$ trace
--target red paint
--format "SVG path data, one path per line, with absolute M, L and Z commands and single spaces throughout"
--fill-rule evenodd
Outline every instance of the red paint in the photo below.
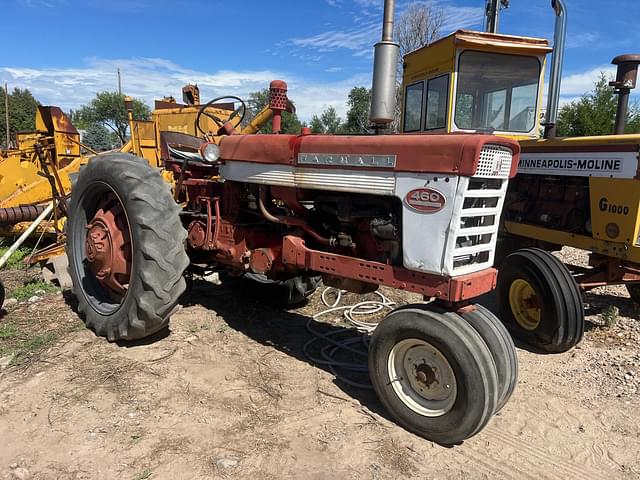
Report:
M 404 200 L 407 205 L 414 210 L 424 213 L 435 213 L 443 209 L 446 203 L 446 198 L 442 193 L 434 189 L 428 188 L 418 188 L 407 193 Z
M 516 141 L 505 137 L 476 134 L 472 135 L 452 134 L 440 135 L 396 134 L 394 135 L 366 135 L 358 136 L 336 135 L 234 135 L 223 138 L 220 144 L 221 161 L 230 160 L 267 164 L 297 165 L 298 153 L 384 155 L 396 155 L 396 165 L 394 169 L 374 167 L 357 167 L 341 166 L 340 170 L 353 170 L 360 171 L 369 170 L 426 173 L 437 173 L 473 176 L 477 169 L 481 149 L 485 144 L 500 145 L 510 148 L 513 152 L 513 158 L 510 176 L 514 176 L 518 165 L 520 148 Z M 335 169 L 335 166 L 313 165 L 314 169 Z
M 322 273 L 405 290 L 421 294 L 426 297 L 435 297 L 451 303 L 462 302 L 489 292 L 494 289 L 498 270 L 490 268 L 474 273 L 453 278 L 439 275 L 412 271 L 404 268 L 367 260 L 310 249 L 305 246 L 305 242 L 301 238 L 289 235 L 284 237 L 282 244 L 282 261 L 286 266 L 306 269 Z

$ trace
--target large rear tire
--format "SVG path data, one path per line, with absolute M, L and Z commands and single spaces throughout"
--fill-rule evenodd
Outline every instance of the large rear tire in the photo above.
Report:
M 407 429 L 427 439 L 446 445 L 456 444 L 474 435 L 484 427 L 494 413 L 498 398 L 498 378 L 492 354 L 481 336 L 462 318 L 455 313 L 432 311 L 421 305 L 414 308 L 402 308 L 391 313 L 381 322 L 372 335 L 369 351 L 369 371 L 374 388 L 382 403 L 396 420 Z
M 186 287 L 183 273 L 190 262 L 183 245 L 187 235 L 179 219 L 179 208 L 172 198 L 169 185 L 163 181 L 158 171 L 139 158 L 128 154 L 114 153 L 94 157 L 80 173 L 74 186 L 67 229 L 67 252 L 74 293 L 78 300 L 78 307 L 88 327 L 111 341 L 140 339 L 157 332 L 168 325 L 169 319 Z
M 535 248 L 526 248 L 518 251 L 508 256 L 504 261 L 499 271 L 497 283 L 497 296 L 500 318 L 515 337 L 528 344 L 552 353 L 559 353 L 569 350 L 581 341 L 584 331 L 584 311 L 581 294 L 577 284 L 564 264 L 551 254 L 543 250 Z

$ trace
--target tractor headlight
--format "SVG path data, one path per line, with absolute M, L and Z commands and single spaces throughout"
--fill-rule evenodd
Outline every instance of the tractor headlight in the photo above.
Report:
M 212 164 L 218 161 L 220 157 L 220 150 L 218 145 L 213 143 L 207 143 L 202 147 L 201 152 L 203 159 L 206 163 Z

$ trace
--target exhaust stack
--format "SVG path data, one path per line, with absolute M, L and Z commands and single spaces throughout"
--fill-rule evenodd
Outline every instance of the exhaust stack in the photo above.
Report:
M 485 16 L 486 16 L 486 32 L 491 33 L 497 33 L 499 24 L 500 4 L 500 0 L 487 0 Z
M 609 85 L 614 87 L 618 96 L 617 112 L 615 122 L 615 134 L 619 135 L 624 134 L 630 91 L 636 87 L 638 72 L 638 67 L 640 63 L 640 55 L 636 54 L 619 55 L 612 60 L 612 64 L 618 65 L 616 80 L 609 83 Z
M 552 7 L 555 11 L 556 17 L 554 36 L 554 41 L 552 57 L 546 117 L 544 125 L 545 127 L 544 138 L 552 138 L 556 136 L 556 127 L 560 93 L 561 79 L 564 55 L 567 23 L 567 10 L 564 0 L 552 0 Z
M 374 62 L 370 116 L 370 120 L 374 125 L 374 129 L 378 132 L 387 128 L 393 121 L 395 117 L 396 101 L 396 72 L 400 49 L 399 44 L 393 42 L 394 15 L 395 9 L 395 0 L 385 0 L 384 7 L 383 28 L 382 39 L 374 46 Z

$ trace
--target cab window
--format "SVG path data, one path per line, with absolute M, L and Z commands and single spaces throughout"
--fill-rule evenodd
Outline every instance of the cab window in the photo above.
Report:
M 541 65 L 536 57 L 473 51 L 465 51 L 459 56 L 458 77 L 456 92 L 456 109 L 454 117 L 455 124 L 459 129 L 513 132 L 530 132 L 535 126 L 535 115 L 538 97 L 538 87 Z
M 424 82 L 418 82 L 407 87 L 405 93 L 404 124 L 404 131 L 407 132 L 419 131 L 421 128 L 422 110 L 423 104 Z
M 427 83 L 427 99 L 425 121 L 425 130 L 440 129 L 446 127 L 446 120 L 448 101 L 448 95 L 449 75 L 444 75 L 429 80 Z

